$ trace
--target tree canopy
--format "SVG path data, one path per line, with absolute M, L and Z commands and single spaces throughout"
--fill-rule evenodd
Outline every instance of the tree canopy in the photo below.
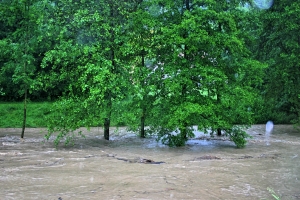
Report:
M 197 125 L 199 130 L 212 135 L 226 135 L 239 147 L 245 146 L 248 136 L 243 129 L 254 123 L 265 121 L 269 119 L 280 122 L 299 122 L 300 107 L 299 102 L 299 28 L 298 23 L 300 10 L 298 1 L 277 1 L 268 9 L 257 8 L 257 3 L 252 1 L 172 0 L 132 0 L 128 1 L 80 0 L 48 0 L 36 1 L 32 0 L 8 1 L 0 1 L 0 49 L 0 100 L 19 101 L 28 90 L 28 98 L 32 100 L 55 100 L 46 138 L 57 132 L 55 144 L 66 138 L 65 143 L 71 142 L 79 127 L 104 126 L 104 139 L 109 139 L 109 128 L 112 122 L 126 125 L 132 130 L 139 131 L 141 138 L 154 133 L 163 143 L 173 146 L 182 146 L 193 134 L 193 126 Z M 282 119 L 284 115 L 289 116 L 287 120 Z
M 300 74 L 300 62 L 299 58 L 300 48 L 300 37 L 299 33 L 300 29 L 299 25 L 300 13 L 300 0 L 295 1 L 281 1 L 275 2 L 271 8 L 261 13 L 260 19 L 262 20 L 262 24 L 260 36 L 258 54 L 257 59 L 268 64 L 267 70 L 266 68 L 263 94 L 267 105 L 270 109 L 266 113 L 270 115 L 275 119 L 279 121 L 279 118 L 286 118 L 287 122 L 293 121 L 295 122 L 299 122 L 300 106 L 299 102 Z

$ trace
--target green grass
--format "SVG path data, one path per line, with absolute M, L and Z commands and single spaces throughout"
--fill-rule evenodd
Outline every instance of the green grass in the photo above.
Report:
M 23 123 L 24 103 L 22 102 L 15 102 L 11 103 L 7 102 L 0 102 L 0 128 L 21 128 Z M 28 128 L 47 127 L 48 123 L 47 117 L 50 118 L 50 114 L 51 114 L 50 110 L 52 106 L 52 102 L 29 102 L 27 105 L 27 112 L 26 127 Z M 94 119 L 90 126 L 92 127 L 101 126 L 103 125 L 102 121 L 98 119 Z M 124 126 L 124 124 L 116 122 L 112 119 L 111 126 Z
M 23 121 L 24 103 L 22 102 L 16 103 L 12 103 L 0 102 L 0 128 L 21 128 L 22 126 Z M 33 102 L 29 102 L 27 105 L 27 114 L 26 127 L 45 127 L 47 126 L 47 122 L 46 118 L 50 113 L 51 103 L 49 102 L 43 102 L 39 103 Z

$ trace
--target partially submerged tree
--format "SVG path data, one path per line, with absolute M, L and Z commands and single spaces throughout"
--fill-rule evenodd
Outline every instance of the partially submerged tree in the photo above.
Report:
M 218 3 L 211 1 L 148 1 L 143 2 L 111 1 L 107 4 L 103 1 L 79 3 L 75 0 L 71 6 L 69 1 L 59 1 L 54 7 L 56 11 L 55 18 L 51 21 L 53 33 L 58 39 L 54 48 L 46 53 L 43 63 L 44 67 L 50 67 L 56 80 L 67 83 L 62 99 L 55 104 L 56 117 L 53 118 L 47 137 L 49 138 L 53 132 L 60 131 L 55 144 L 65 137 L 72 139 L 69 134 L 83 125 L 89 127 L 95 118 L 104 120 L 104 138 L 109 140 L 109 129 L 111 117 L 116 110 L 120 111 L 129 110 L 126 114 L 121 116 L 135 116 L 131 123 L 140 125 L 141 136 L 145 137 L 145 125 L 149 126 L 159 137 L 163 142 L 172 146 L 184 145 L 188 138 L 193 136 L 192 125 L 198 125 L 199 130 L 210 131 L 222 131 L 232 139 L 238 147 L 243 147 L 248 136 L 238 125 L 250 125 L 252 121 L 252 106 L 256 94 L 255 88 L 256 84 L 261 82 L 262 65 L 252 59 L 238 28 L 237 15 L 243 10 L 237 9 L 240 3 L 234 1 Z
M 1 35 L 0 41 L 1 55 L 1 66 L 0 77 L 3 77 L 6 86 L 5 91 L 9 91 L 8 88 L 11 87 L 17 96 L 22 96 L 24 103 L 21 138 L 23 139 L 26 125 L 28 93 L 35 91 L 34 84 L 34 75 L 36 72 L 36 67 L 37 63 L 34 54 L 37 52 L 38 46 L 37 38 L 41 32 L 38 28 L 38 22 L 40 17 L 37 13 L 44 8 L 44 1 L 23 0 L 21 1 L 1 1 L 1 6 L 0 13 L 4 20 L 0 21 L 2 27 L 5 27 L 5 31 Z
M 123 112 L 128 113 L 134 113 L 134 115 L 129 118 L 125 116 L 127 119 L 127 125 L 129 125 L 131 130 L 139 130 L 140 135 L 142 138 L 146 137 L 146 129 L 145 131 L 146 120 L 151 117 L 149 116 L 154 105 L 153 105 L 159 92 L 159 84 L 161 81 L 161 77 L 156 75 L 159 67 L 155 61 L 156 55 L 155 39 L 159 22 L 155 16 L 159 13 L 159 7 L 148 1 L 141 1 L 132 4 L 133 7 L 129 14 L 126 27 L 126 38 L 124 38 L 125 45 L 122 47 L 123 58 L 130 66 L 130 80 L 132 84 L 127 94 L 126 106 L 124 108 Z
M 82 126 L 90 127 L 97 120 L 104 120 L 104 138 L 109 140 L 109 129 L 113 104 L 122 97 L 122 91 L 127 75 L 123 76 L 126 66 L 121 64 L 118 58 L 122 31 L 122 15 L 120 7 L 122 3 L 115 1 L 90 1 L 83 3 L 74 0 L 71 6 L 69 1 L 59 1 L 54 5 L 55 13 L 51 21 L 50 28 L 56 36 L 58 41 L 53 49 L 47 52 L 43 61 L 43 67 L 51 67 L 51 74 L 48 79 L 52 78 L 66 84 L 62 97 L 55 105 L 53 111 L 57 113 L 52 120 L 49 126 L 49 131 L 46 137 L 48 138 L 55 132 L 59 132 L 55 142 L 57 144 L 66 137 L 66 144 L 70 142 L 73 137 L 72 133 Z M 61 31 L 56 32 L 57 28 Z
M 261 82 L 262 65 L 251 59 L 242 39 L 238 37 L 241 31 L 237 29 L 237 23 L 235 17 L 232 11 L 238 12 L 237 8 L 238 4 L 226 2 L 220 3 L 209 1 L 200 4 L 197 2 L 186 0 L 182 5 L 182 1 L 167 1 L 161 2 L 164 12 L 160 15 L 164 19 L 161 31 L 159 60 L 163 65 L 164 73 L 168 76 L 163 80 L 162 100 L 158 107 L 156 115 L 157 119 L 157 123 L 153 125 L 160 129 L 159 136 L 163 141 L 170 145 L 177 146 L 183 145 L 188 138 L 193 136 L 191 125 L 198 125 L 198 128 L 205 131 L 222 129 L 235 143 L 239 147 L 244 147 L 248 135 L 235 124 L 246 125 L 250 125 L 253 119 L 251 109 L 256 94 L 252 87 L 257 82 Z

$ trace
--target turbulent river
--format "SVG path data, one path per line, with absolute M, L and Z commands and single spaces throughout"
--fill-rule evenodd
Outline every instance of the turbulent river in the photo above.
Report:
M 273 189 L 274 193 L 281 199 L 300 199 L 300 133 L 291 126 L 281 125 L 276 125 L 270 135 L 265 135 L 265 125 L 255 125 L 246 131 L 253 136 L 244 149 L 237 149 L 233 143 L 222 137 L 208 138 L 197 132 L 198 139 L 189 140 L 186 146 L 178 148 L 171 148 L 157 143 L 154 138 L 142 139 L 122 128 L 112 132 L 110 141 L 105 141 L 102 136 L 104 131 L 100 128 L 92 128 L 89 132 L 85 132 L 86 139 L 77 139 L 74 146 L 55 149 L 52 142 L 43 141 L 44 129 L 26 129 L 24 141 L 19 139 L 21 129 L 0 129 L 0 199 L 14 200 L 27 199 L 64 200 L 73 199 L 201 199 L 275 199 L 269 190 Z M 148 160 L 154 161 L 159 163 L 152 163 Z

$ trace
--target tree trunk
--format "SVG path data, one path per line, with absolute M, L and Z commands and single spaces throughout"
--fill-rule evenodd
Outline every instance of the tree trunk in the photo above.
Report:
M 141 138 L 145 138 L 145 108 L 143 108 L 141 119 L 140 130 L 140 136 Z
M 185 0 L 185 4 L 186 10 L 190 11 L 190 1 L 189 0 Z
M 183 139 L 185 140 L 189 139 L 187 137 L 187 128 L 188 124 L 187 123 L 185 119 L 182 123 L 184 127 L 180 128 L 180 133 Z M 183 104 L 186 99 L 187 88 L 187 84 L 184 83 L 182 86 L 181 96 L 183 97 L 181 99 L 182 101 Z M 188 46 L 185 44 L 183 53 L 184 57 L 184 59 L 189 60 L 188 50 Z M 190 11 L 190 1 L 188 0 L 184 0 L 185 8 L 186 10 Z M 183 36 L 184 38 L 188 38 L 188 33 L 186 30 Z
M 24 107 L 23 118 L 23 122 L 21 136 L 22 140 L 24 137 L 25 130 L 26 126 L 27 110 L 27 80 L 26 82 L 27 74 L 26 75 L 27 67 L 27 60 L 25 60 L 24 63 L 23 71 L 24 75 L 23 79 L 25 79 L 24 82 L 25 82 L 24 95 Z M 27 20 L 25 36 L 25 49 L 24 54 L 27 55 L 28 53 L 29 34 L 29 10 L 30 2 L 28 2 L 26 1 L 24 5 L 25 13 L 27 14 L 26 16 Z
M 183 127 L 185 128 L 180 129 L 180 133 L 185 141 L 186 139 L 187 141 L 187 126 Z
M 104 121 L 104 138 L 105 140 L 109 140 L 109 134 L 110 122 L 110 118 L 105 118 Z
M 217 96 L 217 103 L 220 104 L 221 102 L 221 96 L 218 91 Z M 221 128 L 217 128 L 217 136 L 221 136 Z M 216 89 L 219 90 L 219 88 Z
M 26 115 L 27 111 L 27 88 L 25 88 L 24 102 L 24 106 L 23 121 L 22 130 L 21 134 L 21 138 L 24 138 L 24 134 L 26 125 L 26 119 L 27 113 Z M 26 70 L 26 63 L 24 67 Z
M 222 135 L 221 130 L 221 128 L 218 128 L 217 131 L 217 136 L 221 136 Z
M 107 101 L 107 109 L 106 107 L 107 113 L 106 118 L 104 120 L 104 139 L 109 140 L 109 136 L 110 120 L 111 116 L 112 104 L 112 99 L 111 94 L 110 92 L 106 92 L 108 93 L 104 96 L 106 96 L 105 101 Z
M 183 139 L 187 140 L 187 127 L 188 125 L 185 119 L 184 121 L 182 121 L 183 128 L 180 128 L 180 134 L 182 135 Z M 182 102 L 183 104 L 186 98 L 187 86 L 185 83 L 182 87 L 182 91 L 181 94 L 182 98 Z
M 112 66 L 111 73 L 115 73 L 116 67 L 115 59 L 114 44 L 114 29 L 113 31 L 114 23 L 114 6 L 112 1 L 109 2 L 110 12 L 110 16 L 111 20 L 110 27 L 110 32 L 111 36 L 110 41 L 111 42 L 110 45 L 111 49 L 110 54 L 110 59 L 112 63 Z M 105 101 L 107 102 L 107 106 L 106 111 L 107 109 L 107 115 L 105 119 L 104 120 L 104 138 L 105 140 L 109 140 L 110 131 L 109 130 L 110 126 L 110 122 L 112 106 L 112 95 L 111 91 L 107 91 L 105 95 Z
M 145 104 L 143 103 L 141 103 L 142 115 L 140 121 L 141 119 L 140 130 L 140 136 L 141 138 L 145 138 L 145 119 L 146 115 L 145 117 L 146 111 Z M 145 52 L 143 48 L 141 55 L 142 57 L 141 64 L 141 68 L 145 67 Z M 141 84 L 142 87 L 144 87 L 145 83 L 144 79 Z M 142 100 L 145 101 L 145 98 Z M 140 70 L 141 72 L 142 74 L 142 70 Z

